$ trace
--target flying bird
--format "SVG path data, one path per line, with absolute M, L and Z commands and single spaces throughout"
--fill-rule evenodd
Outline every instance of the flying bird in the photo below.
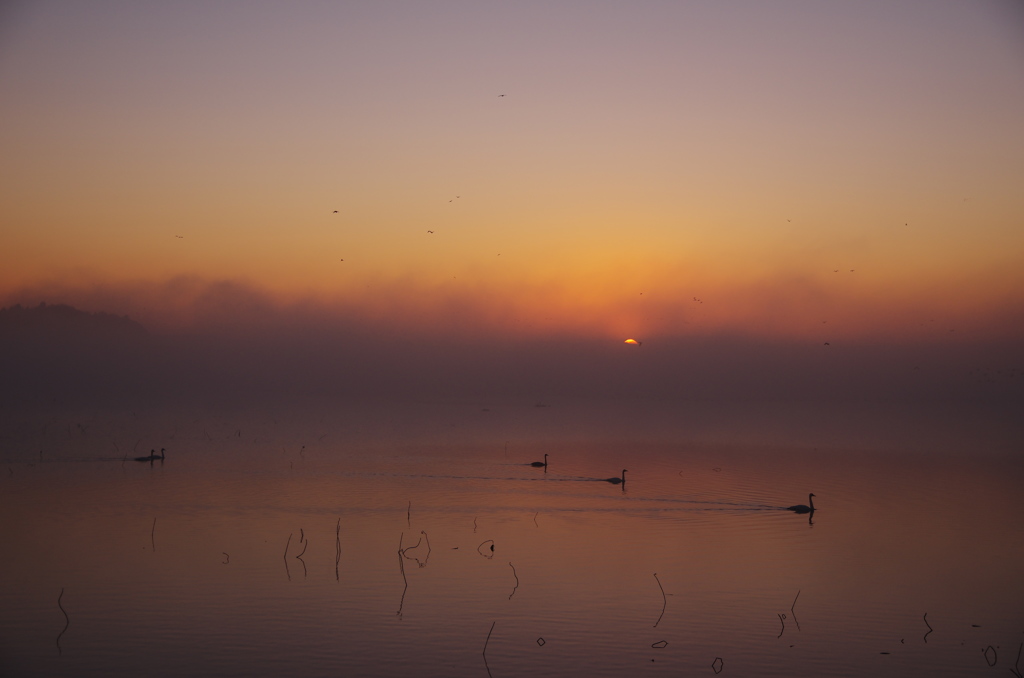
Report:
M 338 210 L 334 210 L 333 213 L 336 214 L 338 213 Z
M 428 235 L 429 234 L 433 234 L 435 232 L 432 230 L 427 230 Z

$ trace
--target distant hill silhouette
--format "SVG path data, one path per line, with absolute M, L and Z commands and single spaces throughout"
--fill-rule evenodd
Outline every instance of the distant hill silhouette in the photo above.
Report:
M 19 304 L 8 308 L 0 309 L 0 341 L 18 343 L 40 341 L 48 343 L 65 343 L 90 342 L 98 340 L 117 341 L 141 340 L 149 334 L 142 325 L 127 316 L 119 316 L 103 312 L 86 312 L 65 304 L 51 304 L 41 303 L 35 307 L 23 307 Z
M 91 401 L 111 393 L 136 393 L 146 381 L 145 369 L 152 354 L 152 337 L 142 325 L 128 317 L 100 312 L 94 313 L 79 310 L 69 305 L 42 303 L 34 307 L 14 306 L 0 309 L 0 402 L 19 403 L 36 398 L 79 398 L 80 402 Z

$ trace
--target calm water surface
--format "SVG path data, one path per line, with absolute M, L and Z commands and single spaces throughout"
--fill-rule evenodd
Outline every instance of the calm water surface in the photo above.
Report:
M 682 676 L 982 676 L 1024 669 L 1024 505 L 1021 436 L 1012 416 L 947 408 L 920 411 L 888 406 L 743 405 L 577 406 L 555 403 L 449 403 L 385 406 L 340 404 L 294 407 L 19 412 L 4 414 L 0 490 L 0 674 L 15 676 L 340 676 Z M 809 515 L 783 510 L 812 492 L 817 510 Z M 166 460 L 149 464 L 130 459 L 166 447 Z M 625 487 L 601 481 L 629 468 Z M 530 467 L 548 453 L 548 468 Z

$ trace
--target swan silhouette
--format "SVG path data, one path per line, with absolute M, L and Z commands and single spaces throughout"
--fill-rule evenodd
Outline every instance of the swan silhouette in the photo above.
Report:
M 608 482 L 612 484 L 625 484 L 625 473 L 628 471 L 625 469 L 623 469 L 621 478 L 619 477 L 614 477 L 601 480 Z
M 545 453 L 543 462 L 539 461 L 532 462 L 530 465 L 533 467 L 547 467 L 548 464 L 547 459 L 549 454 Z
M 133 461 L 142 462 L 152 462 L 158 459 L 162 461 L 165 456 L 165 448 L 161 448 L 161 452 L 158 456 L 151 448 L 151 454 L 147 456 L 139 457 L 135 457 Z
M 809 505 L 795 505 L 787 507 L 786 510 L 793 511 L 799 514 L 809 513 L 813 513 L 815 509 L 813 502 L 814 493 L 809 493 Z

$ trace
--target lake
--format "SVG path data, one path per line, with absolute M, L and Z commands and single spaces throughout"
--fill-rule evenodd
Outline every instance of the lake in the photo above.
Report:
M 941 676 L 1002 675 L 1024 669 L 1024 438 L 1015 407 L 975 404 L 700 402 L 449 401 L 431 402 L 332 402 L 120 408 L 27 407 L 3 413 L 0 478 L 0 673 L 6 676 L 566 676 Z M 784 510 L 807 501 L 815 494 L 812 514 Z M 164 447 L 164 460 L 133 461 Z M 624 485 L 606 482 L 628 468 Z

